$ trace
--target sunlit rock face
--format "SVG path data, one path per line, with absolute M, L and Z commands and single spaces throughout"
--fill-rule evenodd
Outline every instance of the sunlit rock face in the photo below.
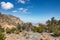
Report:
M 23 23 L 20 19 L 14 16 L 10 15 L 8 15 L 0 13 L 0 25 L 3 27 L 8 28 L 6 27 L 10 28 L 18 26 L 16 25 L 18 24 L 22 25 Z

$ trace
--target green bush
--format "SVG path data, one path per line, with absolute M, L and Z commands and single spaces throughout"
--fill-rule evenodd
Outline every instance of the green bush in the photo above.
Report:
M 48 30 L 54 34 L 54 36 L 60 36 L 60 27 L 57 26 L 55 27 L 50 26 L 48 29 L 50 29 Z
M 4 29 L 2 28 L 0 28 L 0 31 L 3 32 L 4 32 Z
M 37 32 L 38 28 L 37 27 L 33 27 L 30 29 L 34 32 Z
M 45 28 L 42 26 L 38 27 L 33 27 L 32 30 L 33 32 L 37 32 L 41 33 L 45 31 Z
M 10 33 L 8 34 L 13 33 L 14 33 L 18 34 L 19 30 L 16 28 L 10 28 L 12 29 L 8 29 L 7 28 L 6 33 Z
M 55 36 L 60 36 L 60 27 L 56 27 L 54 33 Z
M 54 36 L 58 36 L 56 37 L 60 36 L 60 32 L 54 32 Z
M 45 28 L 43 26 L 39 26 L 41 27 L 38 27 L 38 31 L 37 32 L 41 33 L 45 31 Z
M 4 30 L 0 24 L 0 40 L 5 40 L 5 35 L 3 34 L 4 32 Z
M 5 40 L 5 34 L 4 36 L 3 32 L 0 31 L 0 40 Z
M 49 26 L 48 29 L 49 32 L 51 33 L 55 31 L 56 31 L 57 28 L 52 26 Z
M 2 28 L 1 24 L 0 27 L 0 31 L 3 32 L 4 32 L 4 28 Z

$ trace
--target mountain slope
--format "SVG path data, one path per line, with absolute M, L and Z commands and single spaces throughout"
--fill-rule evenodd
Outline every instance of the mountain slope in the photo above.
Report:
M 6 27 L 10 28 L 14 26 L 14 27 L 19 24 L 22 25 L 23 22 L 18 18 L 14 16 L 10 15 L 8 15 L 0 13 L 0 25 L 4 27 L 6 26 Z

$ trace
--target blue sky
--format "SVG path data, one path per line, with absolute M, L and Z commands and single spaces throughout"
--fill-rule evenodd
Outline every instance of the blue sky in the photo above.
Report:
M 55 17 L 56 19 L 60 19 L 60 0 L 0 0 L 0 12 L 2 12 L 4 14 L 10 14 L 18 17 L 25 22 L 39 23 L 44 23 L 49 19 L 52 17 Z

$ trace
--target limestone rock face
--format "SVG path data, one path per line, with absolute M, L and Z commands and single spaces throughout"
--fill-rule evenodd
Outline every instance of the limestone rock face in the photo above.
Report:
M 10 28 L 14 27 L 18 24 L 22 25 L 23 22 L 18 18 L 14 16 L 10 15 L 8 15 L 0 13 L 0 24 L 2 27 L 6 27 Z

